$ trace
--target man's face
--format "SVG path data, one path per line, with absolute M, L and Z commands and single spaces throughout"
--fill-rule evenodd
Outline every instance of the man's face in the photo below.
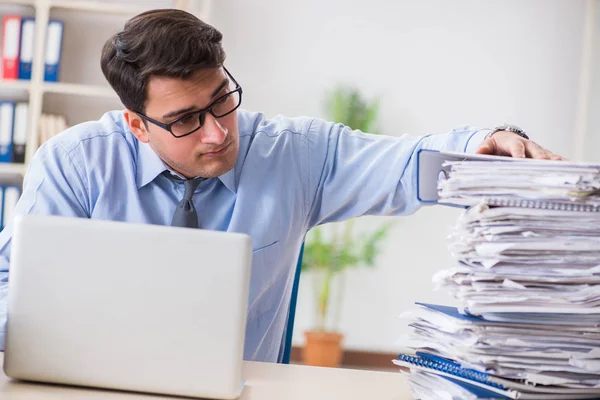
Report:
M 191 134 L 178 138 L 172 135 L 169 131 L 149 122 L 145 126 L 140 116 L 130 110 L 126 110 L 125 117 L 133 133 L 140 141 L 149 143 L 151 147 L 170 168 L 188 178 L 199 176 L 207 178 L 217 177 L 232 169 L 237 161 L 239 144 L 237 110 L 221 118 L 216 118 L 206 112 L 202 127 Z M 234 84 L 222 68 L 216 68 L 199 71 L 186 80 L 166 77 L 152 77 L 148 83 L 145 115 L 159 122 L 166 124 L 176 121 L 195 111 L 206 108 L 217 99 L 236 88 Z M 175 131 L 191 124 L 197 124 L 199 114 L 196 114 L 178 123 L 179 127 L 171 128 Z

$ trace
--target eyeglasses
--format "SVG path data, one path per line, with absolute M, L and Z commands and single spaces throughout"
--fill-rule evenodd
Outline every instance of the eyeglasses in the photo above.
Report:
M 203 125 L 205 120 L 206 114 L 209 113 L 215 118 L 221 118 L 231 113 L 240 106 L 242 98 L 242 88 L 224 66 L 224 69 L 227 75 L 235 85 L 234 89 L 213 101 L 209 106 L 201 110 L 195 111 L 183 116 L 175 121 L 165 124 L 151 118 L 139 112 L 136 112 L 141 118 L 162 128 L 170 132 L 174 137 L 179 138 L 189 135 L 200 129 Z

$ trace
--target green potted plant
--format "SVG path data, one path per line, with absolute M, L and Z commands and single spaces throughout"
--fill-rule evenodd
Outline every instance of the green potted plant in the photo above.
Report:
M 305 345 L 303 349 L 304 364 L 335 367 L 341 363 L 343 334 L 338 329 L 338 319 L 344 290 L 342 277 L 345 270 L 354 267 L 374 267 L 376 257 L 379 253 L 379 246 L 391 227 L 391 223 L 384 224 L 373 232 L 358 234 L 355 229 L 355 220 L 351 219 L 345 222 L 316 227 L 309 232 L 306 239 L 302 265 L 303 277 L 308 273 L 313 277 L 316 322 L 313 329 L 305 331 Z M 327 109 L 330 120 L 367 133 L 376 133 L 375 125 L 379 104 L 378 99 L 368 103 L 357 89 L 350 87 L 337 87 L 327 96 Z M 332 307 L 334 286 L 337 290 L 337 307 Z

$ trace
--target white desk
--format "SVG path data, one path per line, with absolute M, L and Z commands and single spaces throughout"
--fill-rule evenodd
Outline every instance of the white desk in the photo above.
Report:
M 378 399 L 376 400 L 408 400 L 413 398 L 403 377 L 398 373 L 312 367 L 296 365 L 287 365 L 251 362 L 245 362 L 243 372 L 246 385 L 241 400 L 248 400 L 326 400 L 338 399 L 351 400 Z M 175 399 L 171 397 L 63 386 L 31 383 L 10 380 L 4 373 L 0 371 L 0 399 L 5 400 L 100 400 L 138 400 Z M 0 353 L 0 367 L 2 366 L 4 353 Z

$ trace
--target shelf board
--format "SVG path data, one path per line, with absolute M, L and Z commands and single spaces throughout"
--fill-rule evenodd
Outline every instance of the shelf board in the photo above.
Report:
M 43 87 L 43 92 L 48 93 L 69 94 L 76 95 L 97 97 L 114 98 L 119 98 L 111 87 L 107 86 L 90 85 L 58 82 L 56 83 L 44 82 Z
M 18 176 L 22 177 L 25 174 L 26 168 L 24 164 L 18 163 L 0 163 L 0 183 L 6 182 L 6 178 L 15 178 L 15 180 L 21 179 Z
M 0 2 L 2 4 L 14 4 L 21 5 L 34 6 L 36 0 L 3 0 L 1 1 Z
M 142 8 L 138 6 L 124 5 L 116 3 L 108 3 L 99 1 L 67 0 L 51 0 L 49 4 L 51 8 L 56 8 L 72 10 L 95 12 L 99 13 L 123 15 L 133 16 L 147 10 L 147 8 Z
M 31 82 L 28 80 L 12 80 L 0 79 L 0 89 L 12 89 L 29 90 L 30 88 Z

